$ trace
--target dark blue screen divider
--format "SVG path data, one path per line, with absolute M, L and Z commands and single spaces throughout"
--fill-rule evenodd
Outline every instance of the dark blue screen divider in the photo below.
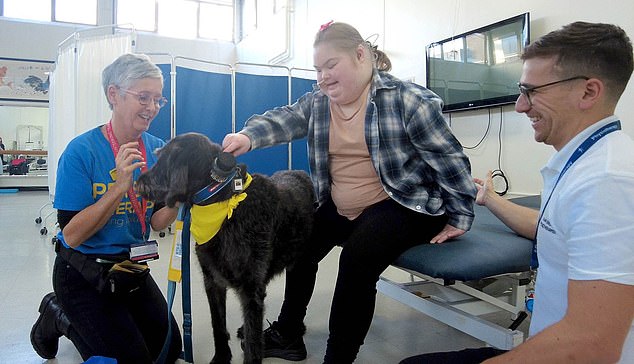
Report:
M 232 131 L 232 103 L 231 74 L 206 71 L 176 65 L 176 108 L 175 135 L 191 132 L 198 132 L 206 135 L 214 142 L 221 143 L 224 136 Z M 241 130 L 249 117 L 255 114 L 261 114 L 270 109 L 287 105 L 289 101 L 289 76 L 258 75 L 235 72 L 235 109 L 236 131 Z M 279 170 L 289 169 L 289 146 L 285 144 L 251 152 L 239 157 L 237 161 L 249 165 L 249 171 L 270 175 Z M 171 87 L 172 79 L 170 75 L 172 64 L 158 64 L 164 75 L 163 95 L 170 101 L 159 113 L 150 126 L 149 132 L 167 141 L 171 138 Z M 291 143 L 292 156 L 290 164 L 292 169 L 309 170 L 308 164 L 306 138 Z M 316 81 L 297 77 L 291 77 L 291 99 L 293 103 L 305 93 L 311 91 Z
M 293 141 L 291 144 L 291 169 L 297 169 L 309 172 L 307 145 L 307 138 L 302 138 L 302 139 Z M 291 99 L 294 104 L 301 96 L 308 92 L 312 91 L 313 85 L 317 82 L 314 80 L 295 77 L 291 77 Z
M 171 138 L 171 119 L 170 115 L 171 99 L 171 80 L 170 76 L 171 64 L 156 64 L 161 69 L 164 79 L 163 92 L 163 96 L 170 100 L 160 111 L 152 122 L 148 131 L 149 133 L 167 141 Z
M 232 112 L 231 75 L 191 69 L 177 66 L 176 71 L 176 135 L 191 132 L 203 133 L 216 143 L 221 144 L 225 135 L 231 132 Z
M 261 114 L 270 109 L 288 105 L 288 76 L 267 76 L 242 73 L 235 73 L 236 131 L 242 130 L 247 119 L 254 114 Z M 288 144 L 259 149 L 238 157 L 239 162 L 247 164 L 249 171 L 268 175 L 272 175 L 275 171 L 288 169 Z

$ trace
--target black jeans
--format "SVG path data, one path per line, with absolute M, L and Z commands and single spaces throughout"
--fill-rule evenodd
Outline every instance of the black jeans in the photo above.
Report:
M 58 255 L 55 262 L 53 277 L 53 284 L 59 304 L 71 323 L 71 330 L 67 334 L 85 361 L 92 356 L 102 356 L 117 359 L 118 363 L 153 363 L 158 357 L 163 347 L 167 334 L 167 303 L 155 281 L 149 276 L 141 288 L 129 294 L 115 297 L 99 294 L 95 288 L 85 280 L 83 276 Z M 171 344 L 167 361 L 171 363 L 177 360 L 182 350 L 182 340 L 178 325 L 173 316 L 170 314 L 172 329 Z
M 376 284 L 382 272 L 403 252 L 413 246 L 427 242 L 443 228 L 447 221 L 446 216 L 431 216 L 415 212 L 389 199 L 367 208 L 359 217 L 352 221 L 338 214 L 332 200 L 324 204 L 316 211 L 313 235 L 308 250 L 296 264 L 287 270 L 284 300 L 278 320 L 282 330 L 299 332 L 315 285 L 318 263 L 337 245 L 343 246 L 339 261 L 338 275 L 331 307 L 329 323 L 329 336 L 324 362 L 329 363 L 350 363 L 354 361 L 368 331 L 374 314 L 376 295 Z

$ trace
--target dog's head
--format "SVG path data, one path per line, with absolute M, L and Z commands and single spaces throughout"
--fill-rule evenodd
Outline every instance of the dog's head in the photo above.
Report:
M 246 178 L 246 165 L 236 166 L 235 158 L 229 153 L 223 152 L 221 146 L 210 141 L 206 136 L 196 133 L 188 133 L 177 136 L 171 140 L 162 148 L 156 151 L 158 159 L 155 165 L 146 172 L 141 175 L 136 184 L 137 191 L 144 197 L 157 202 L 163 202 L 172 208 L 177 202 L 193 204 L 195 195 L 205 188 L 210 189 L 217 188 L 218 190 L 206 203 L 225 200 L 230 197 L 233 191 L 229 180 L 228 187 L 220 189 L 227 178 L 237 179 L 243 182 Z

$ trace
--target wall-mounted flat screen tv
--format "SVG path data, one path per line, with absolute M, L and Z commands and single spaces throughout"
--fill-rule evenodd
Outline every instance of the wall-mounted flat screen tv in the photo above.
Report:
M 481 108 L 514 103 L 519 95 L 517 84 L 521 76 L 522 68 L 521 54 L 530 41 L 530 19 L 529 12 L 430 44 L 426 48 L 426 86 L 440 96 L 444 102 L 443 112 Z

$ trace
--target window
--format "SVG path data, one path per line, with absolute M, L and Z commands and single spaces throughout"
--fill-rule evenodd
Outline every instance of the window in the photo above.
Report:
M 435 58 L 442 59 L 442 45 L 438 43 L 434 43 L 429 46 L 427 51 L 430 58 Z
M 197 11 L 198 5 L 195 1 L 173 0 L 158 0 L 158 33 L 162 35 L 181 38 L 187 38 L 192 39 L 197 37 Z
M 164 36 L 193 39 L 198 38 L 234 41 L 234 5 L 240 8 L 245 0 L 107 0 L 115 5 L 115 17 L 114 22 L 120 26 L 137 30 L 157 33 Z M 0 15 L 11 18 L 48 22 L 60 22 L 93 25 L 97 25 L 99 0 L 0 0 Z M 281 0 L 250 0 L 252 5 L 271 7 L 275 4 L 286 2 Z M 105 13 L 102 19 L 109 18 Z
M 516 34 L 507 34 L 493 39 L 494 49 L 495 64 L 498 64 L 508 62 L 519 61 L 521 52 L 520 45 L 521 47 L 519 36 Z
M 4 4 L 3 15 L 7 17 L 41 21 L 52 21 L 51 10 L 51 4 L 50 0 L 4 0 Z
M 459 38 L 450 41 L 443 45 L 444 59 L 450 61 L 463 62 L 463 46 L 464 38 Z
M 249 34 L 257 29 L 257 5 L 256 0 L 242 0 L 241 12 L 240 33 L 240 38 L 242 39 L 248 36 Z
M 470 63 L 487 64 L 486 41 L 485 34 L 481 33 L 474 33 L 466 36 L 467 52 L 466 57 L 466 61 Z
M 133 25 L 135 29 L 154 32 L 166 36 L 182 38 L 202 38 L 232 41 L 234 29 L 234 8 L 232 0 L 117 0 L 116 12 L 117 24 L 121 26 Z
M 157 4 L 156 0 L 135 0 L 131 1 L 119 0 L 117 2 L 116 17 L 118 25 L 123 26 L 132 24 L 136 30 L 141 30 L 154 32 L 156 29 L 156 20 Z
M 3 0 L 3 15 L 7 17 L 39 21 L 54 21 L 93 25 L 97 25 L 97 0 Z
M 230 4 L 223 4 L 201 3 L 200 6 L 200 14 L 199 37 L 204 38 L 226 40 L 230 41 L 233 40 L 234 24 L 234 15 L 233 6 Z
M 55 21 L 97 25 L 97 0 L 54 0 L 55 8 Z
M 279 16 L 289 5 L 287 0 L 239 0 L 240 19 L 239 34 L 240 39 L 244 39 L 257 30 L 271 28 L 281 20 Z

